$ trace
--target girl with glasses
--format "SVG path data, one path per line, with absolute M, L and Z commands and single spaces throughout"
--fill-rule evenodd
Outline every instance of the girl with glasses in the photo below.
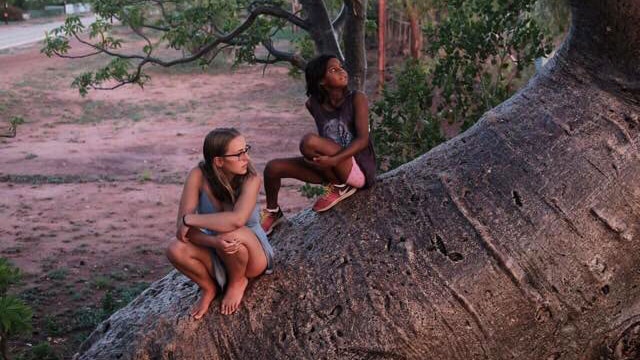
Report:
M 202 294 L 191 311 L 192 317 L 199 319 L 207 312 L 213 299 L 222 291 L 221 313 L 226 315 L 235 313 L 239 307 L 249 280 L 255 278 L 264 273 L 271 273 L 273 266 L 273 250 L 259 222 L 259 215 L 256 204 L 261 182 L 250 160 L 249 153 L 250 147 L 243 136 L 234 129 L 220 128 L 212 131 L 206 136 L 203 147 L 203 160 L 190 171 L 184 186 L 178 211 L 176 238 L 167 249 L 167 257 L 178 270 L 199 285 Z
M 348 75 L 339 60 L 334 55 L 321 55 L 310 61 L 305 70 L 305 74 L 308 100 L 305 105 L 315 121 L 318 134 L 306 134 L 300 142 L 301 157 L 270 160 L 264 169 L 264 176 L 267 206 L 261 213 L 261 225 L 268 235 L 285 217 L 278 205 L 278 194 L 282 178 L 293 178 L 315 184 L 326 184 L 324 194 L 313 204 L 313 210 L 320 212 L 326 211 L 358 190 L 371 186 L 375 180 L 376 162 L 372 143 L 369 137 L 368 100 L 363 92 L 348 90 Z

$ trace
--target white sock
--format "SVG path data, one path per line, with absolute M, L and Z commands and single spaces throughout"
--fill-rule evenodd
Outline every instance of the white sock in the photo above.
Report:
M 267 206 L 266 210 L 269 212 L 274 213 L 278 213 L 276 212 L 280 211 L 280 207 L 279 206 L 274 209 L 269 209 Z

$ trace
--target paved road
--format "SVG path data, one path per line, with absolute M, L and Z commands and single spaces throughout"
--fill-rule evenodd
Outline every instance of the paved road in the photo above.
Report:
M 51 30 L 64 24 L 64 21 L 56 21 L 51 23 L 39 24 L 27 24 L 18 26 L 0 27 L 0 50 L 6 49 L 23 45 L 34 43 L 43 40 L 45 37 L 45 32 Z M 81 18 L 82 22 L 85 26 L 95 21 L 95 17 L 94 15 Z

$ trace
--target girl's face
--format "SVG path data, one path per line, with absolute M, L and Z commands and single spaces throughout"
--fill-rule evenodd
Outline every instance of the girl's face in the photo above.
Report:
M 225 155 L 214 157 L 214 165 L 226 175 L 230 179 L 234 176 L 239 175 L 243 175 L 247 173 L 250 159 L 249 154 L 250 146 L 247 145 L 244 136 L 240 135 L 229 142 Z
M 327 88 L 343 88 L 348 86 L 348 74 L 344 68 L 339 60 L 335 58 L 331 58 L 327 63 L 325 74 L 321 84 L 322 85 Z

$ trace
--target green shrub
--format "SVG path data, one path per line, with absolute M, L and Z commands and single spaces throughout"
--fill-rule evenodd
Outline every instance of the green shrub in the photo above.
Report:
M 8 259 L 0 258 L 0 354 L 7 354 L 8 339 L 13 336 L 20 334 L 29 332 L 31 328 L 31 324 L 32 312 L 30 308 L 15 296 L 7 294 L 10 285 L 18 283 L 20 279 L 20 274 L 19 270 L 9 263 Z
M 12 266 L 10 262 L 5 258 L 0 258 L 0 296 L 4 296 L 8 290 L 9 286 L 17 283 L 20 281 L 21 275 L 19 269 Z
M 59 360 L 60 358 L 55 352 L 48 342 L 41 342 L 34 346 L 23 356 L 22 360 Z
M 305 183 L 304 185 L 299 188 L 299 190 L 300 194 L 307 198 L 312 199 L 323 194 L 324 193 L 324 189 L 322 186 L 309 184 L 310 183 Z
M 429 73 L 427 67 L 421 62 L 414 60 L 408 60 L 404 65 L 397 77 L 397 82 L 393 88 L 384 88 L 382 99 L 373 105 L 371 117 L 372 129 L 372 135 L 378 159 L 378 166 L 380 170 L 387 171 L 411 160 L 445 140 L 440 129 L 439 119 L 431 113 L 432 97 L 433 89 L 429 82 Z
M 425 31 L 429 46 L 425 50 L 427 57 L 424 63 L 408 61 L 399 73 L 395 87 L 385 89 L 382 100 L 372 107 L 372 134 L 379 159 L 378 166 L 383 171 L 394 168 L 424 153 L 444 140 L 440 125 L 448 123 L 455 129 L 464 130 L 471 126 L 487 111 L 509 98 L 532 75 L 534 59 L 550 54 L 552 41 L 540 26 L 534 15 L 535 0 L 494 1 L 490 0 L 450 0 L 433 2 L 439 8 L 442 19 L 426 26 Z
M 534 13 L 535 0 L 494 1 L 490 0 L 450 0 L 442 3 L 442 10 L 448 15 L 436 25 L 428 26 L 425 31 L 429 44 L 426 51 L 434 63 L 431 82 L 441 96 L 441 100 L 437 105 L 437 113 L 444 115 L 450 122 L 462 125 L 462 129 L 466 129 L 475 123 L 483 113 L 499 104 L 511 96 L 531 74 L 526 69 L 531 67 L 535 59 L 551 53 L 551 40 L 536 20 Z

